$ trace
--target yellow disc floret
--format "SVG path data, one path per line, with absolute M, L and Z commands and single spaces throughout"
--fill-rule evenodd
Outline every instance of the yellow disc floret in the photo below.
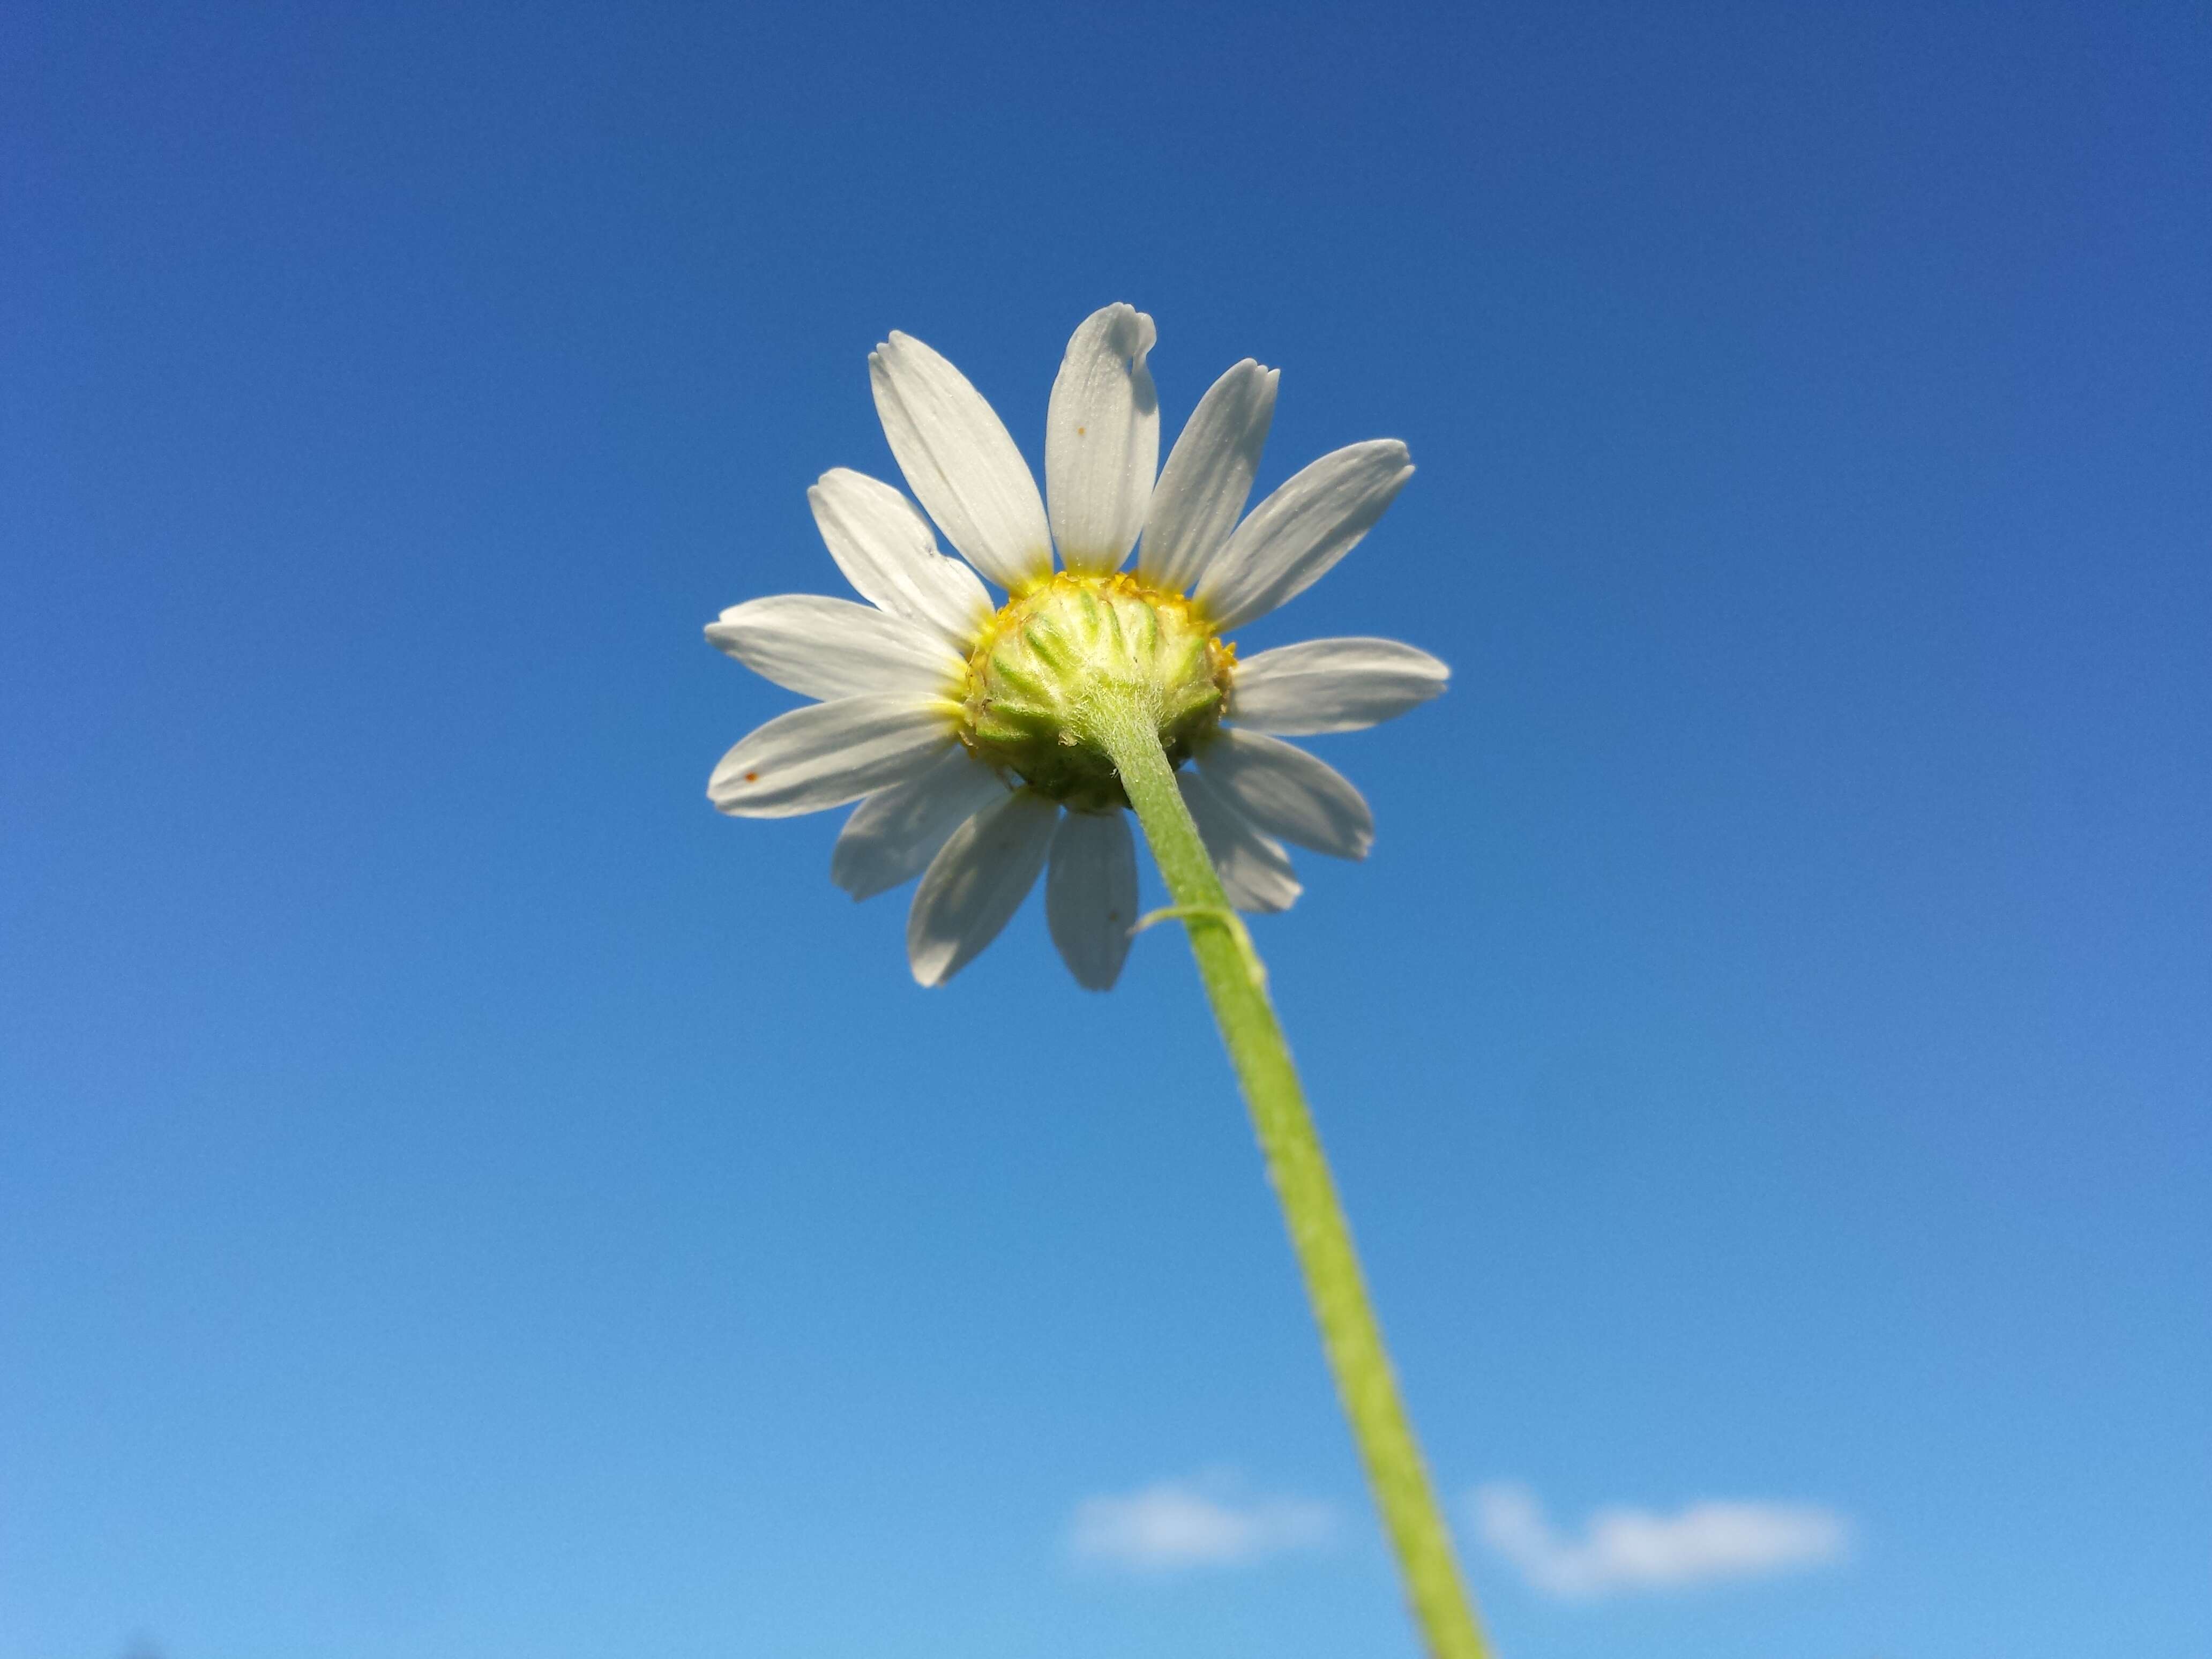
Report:
M 980 758 L 1012 771 L 1039 793 L 1077 808 L 1097 811 L 1128 804 L 1111 760 L 1091 735 L 1093 710 L 1106 698 L 1124 707 L 1133 698 L 1151 714 L 1171 766 L 1188 759 L 1193 742 L 1218 721 L 1234 660 L 1234 647 L 1215 636 L 1182 596 L 1152 587 L 1128 574 L 1085 574 L 1063 572 L 1005 605 L 987 623 L 968 664 L 961 740 Z

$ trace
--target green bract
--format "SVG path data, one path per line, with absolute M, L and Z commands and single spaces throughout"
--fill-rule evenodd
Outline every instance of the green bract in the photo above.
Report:
M 1154 589 L 1131 575 L 1060 573 L 1009 602 L 988 621 L 969 661 L 961 739 L 980 759 L 1017 774 L 1038 793 L 1079 810 L 1103 811 L 1130 805 L 1120 776 L 1098 735 L 1102 699 L 1146 711 L 1171 767 L 1180 765 L 1220 717 L 1234 658 L 1234 647 L 1218 639 L 1181 596 Z

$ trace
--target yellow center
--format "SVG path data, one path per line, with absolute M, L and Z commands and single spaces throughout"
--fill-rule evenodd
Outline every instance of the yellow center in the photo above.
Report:
M 1171 766 L 1188 759 L 1193 742 L 1218 721 L 1233 668 L 1234 647 L 1217 637 L 1182 596 L 1154 588 L 1129 574 L 1080 574 L 1064 571 L 1008 602 L 986 623 L 967 666 L 961 740 L 981 759 L 1012 770 L 1038 792 L 1079 809 L 1097 811 L 1127 805 L 1119 778 L 1103 748 L 1089 736 L 1091 711 L 1102 699 L 1133 700 L 1152 717 Z

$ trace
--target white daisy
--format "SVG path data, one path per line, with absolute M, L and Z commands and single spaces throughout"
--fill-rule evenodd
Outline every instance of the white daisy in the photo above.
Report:
M 808 495 L 830 554 L 866 605 L 812 594 L 762 598 L 723 611 L 708 640 L 775 683 L 818 702 L 769 720 L 730 750 L 711 776 L 709 799 L 732 816 L 781 817 L 860 801 L 834 848 L 831 878 L 857 900 L 921 876 L 907 927 L 910 966 L 921 984 L 940 985 L 987 946 L 1045 871 L 1048 928 L 1079 983 L 1102 991 L 1114 984 L 1127 952 L 1138 902 L 1135 850 L 1117 774 L 1100 750 L 1078 741 L 1064 715 L 1095 674 L 1141 678 L 1166 751 L 1183 795 L 1232 903 L 1251 912 L 1286 909 L 1301 891 L 1283 842 L 1358 860 L 1372 843 L 1372 815 L 1360 793 L 1336 771 L 1280 737 L 1358 730 L 1401 714 L 1444 690 L 1446 665 L 1412 646 L 1370 637 L 1315 640 L 1238 659 L 1227 635 L 1289 600 L 1322 575 L 1372 527 L 1413 471 L 1399 441 L 1357 443 L 1312 462 L 1242 519 L 1273 413 L 1279 374 L 1247 359 L 1224 373 L 1200 402 L 1155 483 L 1159 419 L 1146 357 L 1156 338 L 1152 318 L 1119 303 L 1088 317 L 1072 337 L 1047 409 L 1045 497 L 992 407 L 949 361 L 897 331 L 869 357 L 876 406 L 906 483 L 966 563 L 941 554 L 927 520 L 896 488 L 844 468 L 826 473 Z M 995 608 L 978 572 L 1008 594 Z M 1142 534 L 1135 573 L 1121 570 Z

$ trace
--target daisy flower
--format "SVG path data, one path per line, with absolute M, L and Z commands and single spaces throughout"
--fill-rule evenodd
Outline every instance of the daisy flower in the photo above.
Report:
M 708 796 L 725 813 L 777 817 L 860 801 L 836 842 L 831 878 L 857 899 L 921 877 L 907 925 L 909 965 L 922 985 L 940 985 L 989 944 L 1043 873 L 1049 933 L 1079 984 L 1103 991 L 1117 979 L 1138 918 L 1133 811 L 1174 903 L 1254 1124 L 1352 1433 L 1431 1659 L 1488 1659 L 1444 1519 L 1396 1386 L 1344 1213 L 1242 911 L 1285 909 L 1300 892 L 1284 842 L 1356 860 L 1372 844 L 1372 814 L 1351 783 L 1284 737 L 1361 729 L 1437 696 L 1448 681 L 1443 664 L 1410 646 L 1380 639 L 1320 639 L 1240 659 L 1229 635 L 1311 586 L 1372 528 L 1413 471 L 1396 440 L 1358 443 L 1316 460 L 1243 516 L 1273 409 L 1278 374 L 1247 359 L 1225 373 L 1200 400 L 1158 479 L 1158 415 L 1146 359 L 1156 338 L 1152 318 L 1119 303 L 1088 317 L 1071 338 L 1048 403 L 1043 495 L 991 406 L 941 355 L 897 332 L 870 356 L 873 395 L 893 454 L 920 508 L 894 487 L 842 468 L 823 475 L 809 496 L 830 553 L 866 604 L 810 594 L 759 599 L 726 611 L 707 631 L 709 641 L 778 684 L 819 702 L 771 720 L 732 748 L 711 776 Z M 931 519 L 966 562 L 941 553 Z
M 1127 956 L 1139 897 L 1135 849 L 1120 776 L 1081 719 L 1085 696 L 1102 684 L 1139 691 L 1229 902 L 1242 911 L 1282 911 L 1302 891 L 1284 842 L 1351 860 L 1365 856 L 1374 832 L 1367 802 L 1341 775 L 1283 737 L 1355 731 L 1401 714 L 1444 690 L 1446 666 L 1413 647 L 1379 638 L 1320 639 L 1239 658 L 1229 635 L 1304 592 L 1372 529 L 1413 470 L 1397 440 L 1357 443 L 1315 460 L 1243 517 L 1273 414 L 1279 374 L 1247 359 L 1227 370 L 1200 401 L 1157 479 L 1159 413 L 1146 359 L 1157 337 L 1152 318 L 1119 303 L 1086 318 L 1071 338 L 1047 406 L 1043 495 L 999 416 L 946 358 L 896 331 L 869 357 L 873 398 L 894 457 L 921 510 L 893 486 L 842 467 L 824 474 L 808 496 L 830 554 L 864 603 L 809 594 L 757 599 L 726 610 L 706 631 L 708 641 L 774 683 L 817 702 L 768 721 L 731 749 L 711 775 L 708 798 L 725 814 L 781 817 L 860 802 L 835 844 L 831 879 L 858 900 L 921 876 L 907 925 L 909 965 L 921 984 L 942 985 L 994 939 L 1043 873 L 1049 933 L 1079 984 L 1109 988 Z M 931 520 L 963 559 L 940 552 Z

